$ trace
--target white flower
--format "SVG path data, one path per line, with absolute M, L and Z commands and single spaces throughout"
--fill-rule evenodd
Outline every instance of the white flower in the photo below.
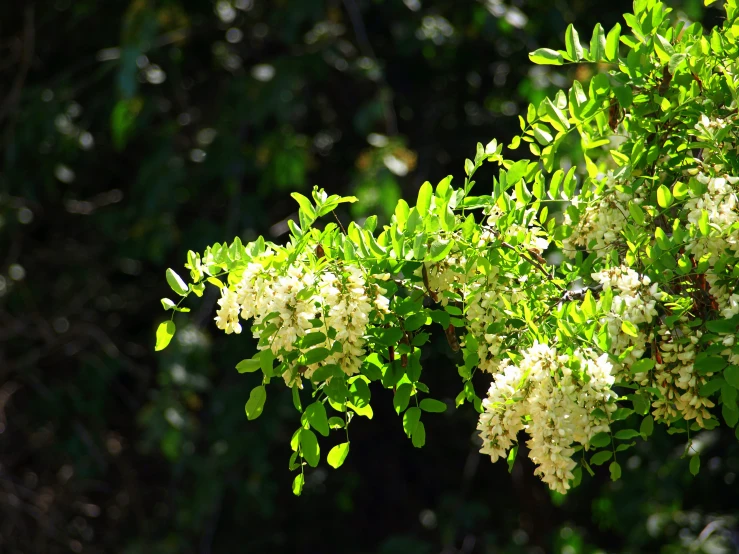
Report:
M 569 489 L 576 463 L 572 458 L 576 443 L 588 448 L 590 439 L 597 433 L 608 430 L 607 419 L 593 415 L 598 408 L 605 414 L 615 409 L 615 394 L 611 389 L 614 382 L 612 367 L 605 354 L 598 357 L 590 350 L 577 350 L 572 358 L 560 354 L 552 347 L 537 343 L 523 353 L 523 358 L 517 365 L 508 360 L 502 362 L 500 372 L 496 374 L 487 396 L 483 401 L 484 412 L 480 417 L 477 428 L 483 441 L 481 452 L 490 455 L 493 462 L 504 456 L 517 439 L 518 431 L 525 429 L 530 438 L 527 442 L 530 457 L 537 466 L 535 473 L 554 490 L 564 493 Z M 573 371 L 573 360 L 579 371 Z M 528 423 L 523 422 L 528 415 Z
M 223 330 L 228 334 L 235 333 L 239 334 L 242 328 L 238 320 L 239 306 L 237 299 L 237 295 L 227 287 L 221 289 L 222 296 L 217 302 L 220 307 L 217 311 L 217 315 L 215 319 L 216 324 L 219 329 Z

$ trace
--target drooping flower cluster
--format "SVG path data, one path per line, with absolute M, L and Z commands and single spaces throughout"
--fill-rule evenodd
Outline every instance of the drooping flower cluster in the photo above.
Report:
M 594 434 L 608 430 L 607 413 L 615 411 L 612 366 L 605 354 L 598 356 L 590 349 L 578 349 L 572 355 L 560 354 L 554 347 L 536 343 L 523 352 L 520 362 L 504 361 L 490 388 L 487 398 L 483 400 L 484 411 L 481 415 L 477 427 L 483 442 L 481 452 L 490 456 L 493 462 L 504 456 L 516 440 L 518 432 L 524 428 L 529 436 L 527 443 L 530 458 L 537 466 L 535 473 L 554 490 L 564 493 L 569 489 L 576 463 L 572 457 L 578 444 L 586 448 Z
M 664 325 L 660 326 L 654 339 L 659 352 L 656 356 L 656 365 L 652 371 L 637 373 L 633 380 L 645 387 L 656 387 L 660 393 L 652 402 L 652 413 L 655 418 L 669 423 L 678 414 L 688 420 L 696 420 L 702 427 L 703 421 L 711 418 L 708 408 L 715 406 L 711 400 L 700 395 L 700 389 L 713 373 L 702 375 L 697 372 L 695 364 L 698 343 L 701 335 L 701 330 L 695 331 L 683 324 L 671 329 Z
M 385 291 L 376 285 L 368 286 L 359 267 L 348 265 L 341 267 L 340 272 L 326 270 L 319 274 L 298 263 L 289 265 L 284 273 L 278 275 L 274 269 L 266 269 L 261 263 L 251 262 L 244 270 L 241 280 L 232 287 L 223 286 L 215 320 L 217 327 L 228 334 L 242 332 L 239 316 L 245 320 L 253 319 L 253 338 L 262 339 L 261 323 L 268 321 L 274 325 L 271 335 L 257 347 L 261 350 L 271 349 L 277 360 L 283 362 L 286 354 L 298 348 L 299 340 L 314 331 L 324 333 L 325 339 L 317 344 L 312 344 L 306 351 L 315 348 L 327 348 L 332 352 L 324 360 L 306 366 L 302 372 L 308 378 L 320 367 L 336 363 L 348 376 L 358 372 L 364 353 L 365 337 L 371 311 L 377 309 L 379 314 L 387 311 L 389 300 L 383 295 Z M 288 368 L 283 375 L 288 384 L 300 379 L 294 368 Z M 373 291 L 373 300 L 367 295 L 370 287 Z M 341 348 L 337 351 L 337 342 Z
M 563 254 L 570 258 L 574 258 L 578 249 L 588 249 L 601 258 L 607 257 L 615 244 L 620 240 L 621 232 L 629 221 L 629 212 L 628 207 L 629 201 L 639 204 L 643 201 L 615 188 L 613 178 L 609 175 L 603 192 L 590 199 L 585 209 L 579 212 L 577 220 L 573 220 L 572 210 L 565 211 L 564 224 L 572 227 L 572 234 L 563 240 Z M 573 200 L 573 207 L 578 208 L 580 203 L 585 201 L 576 196 Z
M 736 224 L 739 220 L 739 202 L 736 185 L 739 181 L 739 177 L 725 176 L 716 178 L 699 171 L 695 178 L 699 183 L 705 186 L 705 192 L 697 195 L 693 189 L 689 189 L 690 198 L 686 201 L 685 208 L 688 222 L 698 231 L 701 226 L 701 219 L 705 218 L 703 225 L 708 234 L 697 233 L 686 246 L 686 250 L 692 253 L 695 259 L 700 259 L 707 256 L 713 266 L 719 255 L 727 250 L 732 251 L 734 256 L 739 255 L 739 228 Z
M 626 371 L 637 360 L 644 355 L 650 335 L 643 324 L 650 324 L 658 314 L 656 305 L 663 295 L 658 289 L 658 283 L 652 283 L 648 276 L 639 274 L 628 266 L 618 266 L 595 273 L 591 276 L 603 286 L 604 291 L 612 290 L 612 300 L 609 313 L 602 318 L 601 323 L 606 323 L 611 341 L 611 353 L 619 356 L 629 351 L 624 360 Z M 624 330 L 624 321 L 636 328 L 635 335 Z
M 366 292 L 364 277 L 359 269 L 353 266 L 345 267 L 343 278 L 329 271 L 322 274 L 318 287 L 317 302 L 320 306 L 325 324 L 329 328 L 336 330 L 336 335 L 334 339 L 327 338 L 326 342 L 315 346 L 332 349 L 333 339 L 342 345 L 342 352 L 332 354 L 320 364 L 311 364 L 305 372 L 306 377 L 310 377 L 315 370 L 322 365 L 337 364 L 348 375 L 358 373 L 364 353 L 365 337 L 370 312 L 374 309 Z M 380 309 L 386 308 L 388 300 L 378 292 L 375 305 Z

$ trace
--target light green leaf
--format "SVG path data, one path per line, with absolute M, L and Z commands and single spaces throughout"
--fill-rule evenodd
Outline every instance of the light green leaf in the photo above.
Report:
M 166 348 L 176 332 L 176 327 L 173 321 L 169 320 L 170 321 L 163 322 L 159 325 L 156 331 L 156 339 L 155 350 L 160 351 Z
M 410 383 L 403 383 L 397 387 L 397 389 L 393 398 L 393 405 L 395 409 L 396 413 L 400 414 L 402 412 L 408 407 L 409 402 L 411 393 L 413 389 L 413 385 Z
M 337 445 L 332 448 L 329 452 L 327 456 L 327 460 L 329 465 L 335 469 L 340 467 L 344 462 L 349 452 L 350 442 L 346 442 Z
M 621 467 L 619 463 L 615 461 L 613 461 L 609 466 L 611 480 L 614 481 L 618 480 L 621 476 L 622 472 L 621 471 Z
M 311 467 L 316 467 L 320 460 L 320 449 L 317 438 L 311 430 L 303 428 L 300 433 L 299 442 L 302 455 Z
M 162 305 L 165 310 L 172 310 L 176 308 L 176 304 L 171 300 L 167 298 L 162 298 L 161 301 Z
M 658 187 L 657 194 L 657 200 L 660 207 L 664 208 L 668 208 L 672 204 L 673 200 L 672 194 L 669 188 L 662 184 Z
M 298 203 L 300 207 L 300 210 L 308 216 L 310 220 L 314 220 L 316 216 L 315 210 L 310 200 L 306 197 L 299 193 L 295 192 L 291 193 L 291 197 L 295 199 Z
M 567 55 L 574 61 L 580 61 L 583 57 L 583 49 L 579 39 L 579 34 L 571 23 L 566 29 L 565 40 Z
M 628 335 L 634 337 L 638 337 L 638 330 L 636 326 L 632 322 L 628 321 L 623 321 L 621 325 L 622 331 Z
M 168 283 L 174 292 L 181 296 L 186 296 L 188 291 L 188 287 L 179 275 L 173 270 L 170 268 L 166 270 L 166 279 Z
M 421 412 L 420 408 L 414 406 L 406 410 L 403 416 L 403 428 L 407 436 L 410 437 L 415 429 L 416 425 L 420 422 Z
M 544 48 L 540 48 L 533 52 L 529 53 L 529 58 L 533 63 L 541 65 L 562 65 L 564 60 L 563 59 L 562 54 L 555 50 Z
M 292 487 L 292 491 L 295 496 L 300 496 L 302 492 L 304 484 L 304 474 L 299 472 L 294 479 Z
M 605 56 L 606 44 L 606 38 L 600 22 L 595 25 L 590 44 L 590 59 L 597 62 L 603 60 Z
M 507 458 L 508 470 L 511 474 L 516 459 L 519 446 L 516 444 L 511 447 L 511 448 L 508 454 Z
M 540 125 L 536 125 L 533 129 L 534 135 L 537 141 L 543 146 L 549 144 L 553 139 L 552 135 L 550 134 L 544 126 Z
M 418 212 L 422 217 L 426 216 L 429 210 L 433 193 L 433 187 L 427 180 L 420 188 L 417 201 L 416 208 Z
M 635 361 L 632 365 L 630 369 L 631 373 L 640 373 L 649 371 L 655 367 L 655 361 L 652 359 L 646 358 Z
M 617 59 L 618 55 L 618 51 L 620 34 L 621 27 L 619 23 L 617 23 L 609 32 L 607 36 L 606 43 L 606 47 L 605 51 L 606 57 L 609 61 L 613 61 Z
M 316 401 L 308 406 L 305 411 L 305 416 L 311 427 L 324 436 L 328 436 L 329 432 L 329 427 L 327 415 L 325 407 L 322 402 Z
M 251 358 L 243 360 L 236 365 L 236 368 L 239 373 L 249 373 L 254 372 L 260 369 L 261 365 L 260 359 Z

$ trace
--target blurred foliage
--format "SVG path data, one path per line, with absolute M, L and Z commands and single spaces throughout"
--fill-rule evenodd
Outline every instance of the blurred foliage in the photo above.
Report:
M 214 296 L 164 354 L 154 355 L 152 337 L 167 266 L 178 266 L 185 250 L 239 235 L 248 241 L 260 233 L 279 241 L 295 213 L 288 192 L 320 185 L 332 193 L 358 195 L 354 216 L 389 210 L 400 196 L 413 197 L 422 181 L 457 172 L 477 141 L 506 140 L 518 131 L 517 110 L 574 76 L 530 64 L 526 54 L 538 47 L 559 47 L 569 21 L 590 29 L 598 20 L 609 29 L 629 6 L 621 0 L 596 6 L 584 1 L 321 0 L 129 0 L 117 3 L 88 0 L 4 1 L 0 14 L 0 549 L 9 553 L 104 552 L 147 553 L 305 552 L 454 553 L 733 552 L 739 543 L 736 503 L 739 450 L 734 436 L 708 431 L 696 437 L 707 465 L 695 480 L 688 472 L 682 442 L 666 435 L 654 437 L 627 461 L 622 481 L 592 478 L 567 498 L 552 496 L 521 461 L 510 475 L 478 454 L 472 409 L 430 422 L 423 462 L 387 409 L 370 425 L 356 421 L 350 458 L 339 473 L 322 466 L 308 474 L 303 497 L 292 497 L 285 448 L 296 419 L 289 396 L 272 398 L 262 418 L 248 424 L 241 408 L 254 382 L 232 369 L 244 353 L 213 333 Z M 457 395 L 451 352 L 442 337 L 428 353 L 434 389 Z M 712 20 L 719 12 L 688 0 L 673 3 L 682 17 Z M 582 78 L 593 69 L 585 65 L 575 69 Z

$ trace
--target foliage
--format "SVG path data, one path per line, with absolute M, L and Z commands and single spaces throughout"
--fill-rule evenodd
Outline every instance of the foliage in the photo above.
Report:
M 691 473 L 697 474 L 700 463 L 691 448 L 691 433 L 721 425 L 736 426 L 738 418 L 739 346 L 734 343 L 739 325 L 739 226 L 737 134 L 737 3 L 729 0 L 723 25 L 705 33 L 701 25 L 669 20 L 670 9 L 656 0 L 636 0 L 633 13 L 623 16 L 631 34 L 595 26 L 589 48 L 583 47 L 573 25 L 566 30 L 566 50 L 539 49 L 530 55 L 534 63 L 553 64 L 589 62 L 603 64 L 609 70 L 530 106 L 508 151 L 527 143 L 533 159 L 507 160 L 503 145 L 494 140 L 465 162 L 465 183 L 457 189 L 449 178 L 421 187 L 414 207 L 400 199 L 389 223 L 378 232 L 374 215 L 360 223 L 318 222 L 343 203 L 357 201 L 315 188 L 311 198 L 292 193 L 299 205 L 298 222 L 290 220 L 290 242 L 283 246 L 260 239 L 245 245 L 239 239 L 188 254 L 189 285 L 170 269 L 166 277 L 181 302 L 162 299 L 164 307 L 176 311 L 191 292 L 201 297 L 207 284 L 221 289 L 216 325 L 228 334 L 241 332 L 240 318 L 249 321 L 259 352 L 236 367 L 243 372 L 262 372 L 262 383 L 253 389 L 245 408 L 249 420 L 261 415 L 267 396 L 265 385 L 280 376 L 291 390 L 301 423 L 291 440 L 290 468 L 298 471 L 292 491 L 301 494 L 306 464 L 316 468 L 322 452 L 315 432 L 326 436 L 333 427 L 345 440 L 329 452 L 329 465 L 339 466 L 349 450 L 349 428 L 354 416 L 374 417 L 369 383 L 377 382 L 394 393 L 393 404 L 414 447 L 426 444 L 425 412 L 444 412 L 448 406 L 434 398 L 423 380 L 422 351 L 432 326 L 442 327 L 451 348 L 463 356 L 457 369 L 463 384 L 454 404 L 470 402 L 481 415 L 478 425 L 485 454 L 514 462 L 519 431 L 527 430 L 529 455 L 543 481 L 562 494 L 582 480 L 581 469 L 608 462 L 613 481 L 623 474 L 618 455 L 652 434 L 655 422 L 668 426 L 670 433 L 686 433 Z M 476 172 L 486 162 L 500 166 L 491 195 L 471 196 Z M 478 369 L 494 376 L 485 400 L 478 397 L 471 379 Z M 157 348 L 165 347 L 175 329 L 171 320 L 160 325 Z M 562 146 L 579 138 L 577 164 L 560 153 Z

